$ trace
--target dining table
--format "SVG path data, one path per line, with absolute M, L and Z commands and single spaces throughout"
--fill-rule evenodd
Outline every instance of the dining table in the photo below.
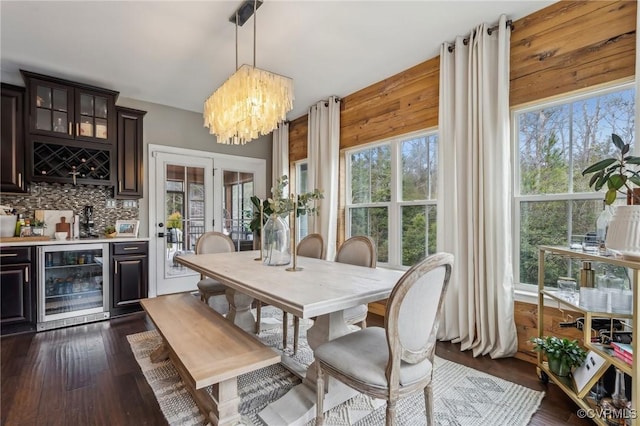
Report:
M 310 347 L 313 351 L 321 344 L 354 331 L 345 322 L 343 312 L 348 308 L 388 298 L 394 286 L 402 275 L 403 271 L 381 268 L 371 268 L 313 258 L 298 257 L 299 271 L 289 271 L 286 266 L 272 266 L 262 263 L 259 250 L 227 253 L 181 255 L 176 257 L 177 262 L 195 271 L 219 281 L 228 287 L 226 294 L 229 305 L 228 319 L 249 333 L 255 333 L 255 319 L 251 311 L 252 301 L 257 299 L 303 319 L 314 319 L 313 326 L 307 330 L 307 339 Z M 296 386 L 279 399 L 269 404 L 258 414 L 267 425 L 302 425 L 315 417 L 316 387 L 316 368 L 314 362 L 306 371 L 302 383 Z M 328 410 L 356 395 L 356 391 L 331 378 L 326 385 L 324 408 Z

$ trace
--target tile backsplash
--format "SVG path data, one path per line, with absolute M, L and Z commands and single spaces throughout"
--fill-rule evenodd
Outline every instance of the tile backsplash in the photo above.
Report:
M 94 206 L 94 220 L 96 232 L 101 232 L 106 226 L 115 224 L 116 220 L 138 220 L 139 211 L 136 200 L 135 207 L 124 208 L 123 201 L 113 199 L 111 187 L 95 185 L 80 185 L 49 183 L 31 183 L 29 194 L 0 194 L 0 204 L 10 206 L 16 209 L 18 213 L 24 214 L 26 218 L 33 218 L 35 209 L 62 210 L 71 210 L 76 214 L 80 215 L 80 220 L 84 220 L 84 206 L 90 205 Z M 115 202 L 115 207 L 107 207 L 107 200 L 112 206 Z

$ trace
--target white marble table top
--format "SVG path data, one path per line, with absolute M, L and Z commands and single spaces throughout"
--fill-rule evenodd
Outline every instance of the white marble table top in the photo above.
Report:
M 291 313 L 302 318 L 311 318 L 363 304 L 387 298 L 396 283 L 402 275 L 402 271 L 377 268 L 369 268 L 311 258 L 299 257 L 297 263 L 304 270 L 293 272 L 286 271 L 286 266 L 267 266 L 253 259 L 259 256 L 259 251 L 246 251 L 242 252 L 177 256 L 177 261 L 187 267 L 221 282 L 236 290 Z

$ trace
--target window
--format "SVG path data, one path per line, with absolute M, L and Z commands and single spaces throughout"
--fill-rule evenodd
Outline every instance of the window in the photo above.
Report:
M 435 131 L 400 137 L 347 152 L 347 202 L 346 209 L 347 237 L 358 235 L 368 235 L 375 241 L 378 252 L 378 262 L 394 267 L 409 267 L 436 250 L 437 167 L 438 137 Z
M 571 241 L 582 241 L 587 233 L 596 231 L 596 219 L 602 210 L 604 194 L 595 192 L 588 186 L 589 177 L 582 177 L 582 170 L 602 158 L 613 155 L 615 149 L 611 142 L 611 134 L 616 133 L 626 141 L 633 142 L 634 126 L 635 90 L 629 84 L 515 111 L 513 115 L 515 149 L 514 228 L 514 264 L 519 266 L 515 272 L 521 284 L 537 285 L 538 245 L 559 245 L 568 247 Z M 545 285 L 554 286 L 559 276 L 577 276 L 581 265 L 577 262 L 568 262 L 550 257 L 553 264 L 545 264 Z
M 296 175 L 296 194 L 301 194 L 305 193 L 309 191 L 308 186 L 308 163 L 305 159 L 305 161 L 300 161 L 295 164 Z M 304 214 L 306 215 L 302 215 L 298 218 L 297 229 L 297 241 L 299 241 L 303 238 L 309 234 L 309 224 L 308 215 Z

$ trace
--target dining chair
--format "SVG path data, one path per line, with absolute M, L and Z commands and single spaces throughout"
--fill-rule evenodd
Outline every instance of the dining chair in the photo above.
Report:
M 299 242 L 296 248 L 296 254 L 300 256 L 321 259 L 323 256 L 324 244 L 322 236 L 320 234 L 314 233 L 306 236 Z M 294 316 L 294 341 L 293 354 L 297 354 L 299 343 L 299 317 Z M 283 310 L 283 349 L 286 349 L 288 337 L 288 313 Z M 258 301 L 256 301 L 256 308 L 257 325 L 256 334 L 259 334 L 259 326 L 261 319 L 261 310 L 262 304 Z
M 384 327 L 371 327 L 348 334 L 318 346 L 314 352 L 317 368 L 317 392 L 316 425 L 322 425 L 325 375 L 331 376 L 352 388 L 372 397 L 387 400 L 386 426 L 395 425 L 396 403 L 400 398 L 422 389 L 424 393 L 427 425 L 433 424 L 433 392 L 432 387 L 433 365 L 440 311 L 448 286 L 454 259 L 450 253 L 437 253 L 426 258 L 408 270 L 394 286 L 387 304 Z
M 195 254 L 205 254 L 231 252 L 235 251 L 235 246 L 233 241 L 226 235 L 220 232 L 214 231 L 210 231 L 201 235 L 196 242 L 195 249 Z M 224 295 L 227 287 L 216 280 L 201 275 L 201 279 L 197 284 L 201 300 L 209 305 L 209 298 L 215 296 Z
M 346 263 L 366 267 L 375 268 L 377 261 L 377 252 L 375 244 L 371 238 L 367 236 L 355 236 L 346 240 L 339 248 L 335 258 L 335 262 Z M 366 328 L 366 320 L 368 312 L 368 305 L 364 304 L 349 308 L 344 311 L 344 319 L 347 324 L 357 324 L 362 328 Z

